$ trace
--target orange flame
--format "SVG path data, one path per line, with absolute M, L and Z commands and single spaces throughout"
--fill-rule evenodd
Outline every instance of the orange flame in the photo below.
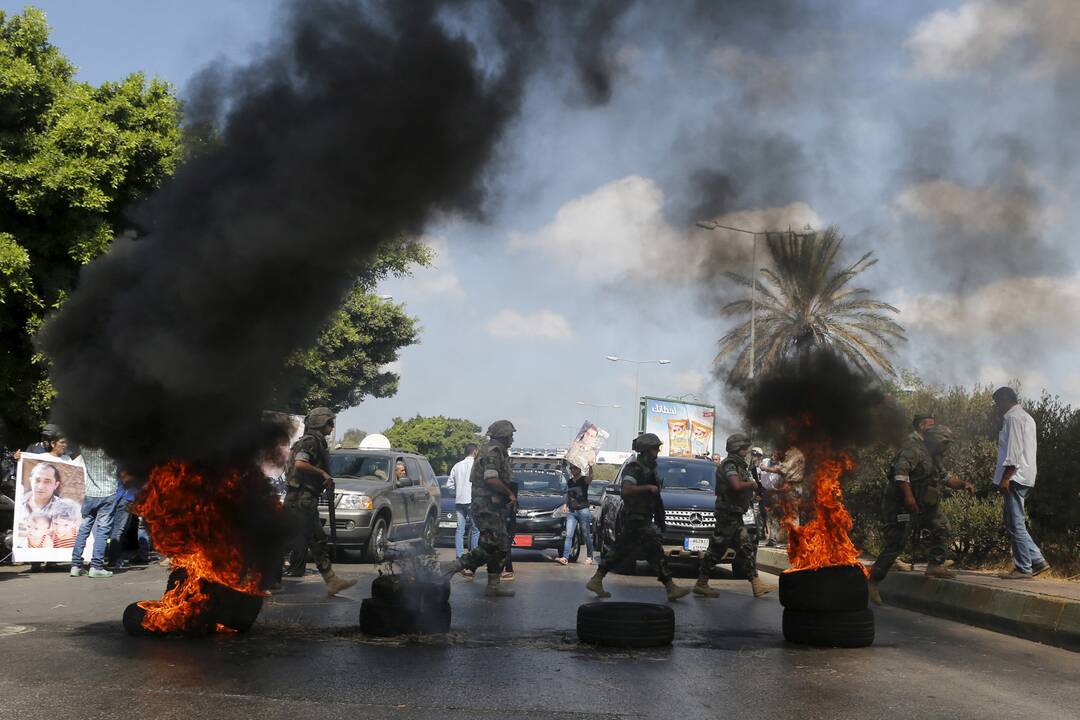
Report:
M 787 497 L 783 503 L 784 516 L 782 523 L 788 534 L 788 554 L 790 566 L 787 572 L 815 569 L 831 566 L 857 565 L 867 574 L 867 570 L 859 561 L 859 552 L 848 535 L 854 523 L 844 504 L 840 478 L 856 466 L 848 453 L 833 453 L 826 447 L 818 446 L 805 453 L 807 469 L 814 470 L 810 476 L 810 496 L 813 512 L 809 521 L 799 526 L 798 521 L 798 506 Z
M 265 493 L 265 480 L 253 473 L 228 472 L 224 477 L 211 477 L 195 471 L 184 462 L 175 461 L 153 469 L 134 509 L 146 522 L 157 549 L 170 559 L 173 569 L 186 569 L 186 576 L 166 591 L 161 601 L 143 601 L 138 604 L 146 613 L 141 625 L 150 631 L 174 632 L 198 629 L 205 627 L 210 598 L 206 591 L 206 582 L 216 583 L 249 595 L 263 595 L 259 574 L 247 565 L 241 551 L 245 544 L 236 521 L 235 508 L 253 493 Z

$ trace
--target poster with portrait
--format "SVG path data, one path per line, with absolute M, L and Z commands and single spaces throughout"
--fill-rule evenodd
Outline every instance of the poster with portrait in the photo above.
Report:
M 70 562 L 81 520 L 81 509 L 85 491 L 85 470 L 81 462 L 58 458 L 49 454 L 33 454 L 23 452 L 20 457 L 17 469 L 13 538 L 13 558 L 15 562 Z
M 586 420 L 577 434 L 565 456 L 567 462 L 585 471 L 596 462 L 597 453 L 610 434 L 599 428 L 594 424 Z

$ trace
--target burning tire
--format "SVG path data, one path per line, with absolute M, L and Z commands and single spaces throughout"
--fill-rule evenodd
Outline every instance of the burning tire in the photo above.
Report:
M 449 631 L 452 617 L 451 607 L 448 602 L 412 607 L 384 602 L 375 598 L 367 598 L 362 601 L 359 618 L 360 629 L 363 634 L 374 637 L 391 637 L 406 634 L 443 634 Z
M 401 576 L 388 574 L 377 577 L 371 584 L 371 597 L 379 601 L 388 604 L 402 606 L 420 605 L 436 605 L 449 602 L 450 593 L 450 582 L 431 582 L 425 581 L 403 582 Z
M 826 613 L 859 611 L 868 608 L 868 587 L 866 577 L 860 566 L 831 566 L 814 570 L 805 570 L 781 573 L 779 577 L 779 600 L 782 606 L 790 610 Z
M 869 646 L 873 643 L 875 634 L 873 614 L 871 610 L 865 608 L 857 611 L 828 612 L 799 611 L 786 608 L 783 613 L 782 628 L 785 639 L 794 643 L 824 647 L 856 648 Z
M 670 645 L 674 638 L 675 623 L 673 610 L 665 605 L 628 602 L 593 602 L 579 606 L 577 616 L 577 632 L 579 639 L 583 642 L 607 646 L 631 648 L 656 647 Z

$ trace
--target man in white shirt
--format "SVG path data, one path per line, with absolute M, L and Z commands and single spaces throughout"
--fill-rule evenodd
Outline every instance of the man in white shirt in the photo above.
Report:
M 457 525 L 455 533 L 455 545 L 456 557 L 460 557 L 465 553 L 464 542 L 464 535 L 466 524 L 470 517 L 470 508 L 472 500 L 472 487 L 470 478 L 473 464 L 478 453 L 478 446 L 470 443 L 466 448 L 466 457 L 452 467 L 447 482 L 447 488 L 455 490 L 455 507 L 457 519 Z M 479 537 L 479 530 L 474 524 L 470 536 L 470 549 L 476 548 Z M 463 571 L 463 576 L 472 577 L 472 571 Z
M 1014 569 L 999 576 L 1005 579 L 1029 579 L 1046 571 L 1050 567 L 1028 531 L 1024 509 L 1025 501 L 1035 483 L 1037 471 L 1036 456 L 1037 441 L 1035 421 L 1018 402 L 1018 396 L 1012 388 L 1002 386 L 992 396 L 1002 424 L 998 440 L 998 457 L 994 480 L 1004 498 L 1004 523 L 1011 540 Z

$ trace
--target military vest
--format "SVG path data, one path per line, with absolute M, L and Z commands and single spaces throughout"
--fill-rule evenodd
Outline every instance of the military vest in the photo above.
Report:
M 473 497 L 482 496 L 496 501 L 505 500 L 505 496 L 495 491 L 486 483 L 485 476 L 487 470 L 494 470 L 505 485 L 509 486 L 512 480 L 512 475 L 507 448 L 501 443 L 494 441 L 489 441 L 483 447 L 474 462 L 470 476 Z
M 655 512 L 658 495 L 650 493 L 644 493 L 627 496 L 624 492 L 623 497 L 624 510 L 627 514 L 651 518 Z M 662 488 L 662 483 L 655 468 L 650 468 L 636 459 L 629 462 L 623 473 L 624 477 L 632 477 L 638 486 L 649 485 L 655 485 Z
M 746 460 L 737 454 L 729 454 L 720 464 L 717 469 L 716 480 L 716 508 L 717 512 L 744 514 L 749 508 L 753 500 L 754 487 L 738 491 L 733 490 L 727 477 L 733 474 L 738 476 L 743 482 L 753 482 Z
M 311 486 L 321 490 L 322 486 L 321 480 L 312 477 L 305 473 L 300 473 L 295 470 L 296 454 L 301 451 L 305 451 L 311 458 L 309 463 L 329 473 L 329 456 L 328 445 L 324 435 L 317 431 L 308 431 L 292 446 L 287 463 L 287 484 L 291 487 Z

